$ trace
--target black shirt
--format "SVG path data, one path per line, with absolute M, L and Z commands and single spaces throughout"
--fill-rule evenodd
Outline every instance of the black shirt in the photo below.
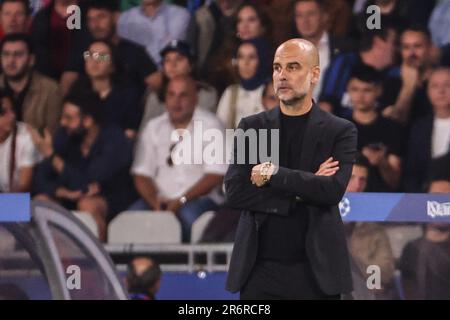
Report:
M 371 145 L 375 147 L 381 143 L 387 147 L 387 153 L 402 157 L 404 153 L 404 135 L 405 135 L 403 127 L 399 124 L 389 119 L 379 116 L 370 124 L 361 124 L 352 119 L 358 131 L 358 142 L 357 147 L 359 152 L 365 147 Z M 377 167 L 371 167 L 369 170 L 369 181 L 367 191 L 374 192 L 387 192 L 392 191 L 381 176 Z
M 415 90 L 412 98 L 409 118 L 409 122 L 412 123 L 418 119 L 428 115 L 432 114 L 432 107 L 431 103 L 428 98 L 427 94 L 427 90 L 428 82 L 424 81 L 420 87 Z M 388 79 L 385 86 L 383 88 L 384 91 L 383 96 L 381 103 L 382 108 L 395 104 L 402 86 L 402 81 L 400 77 L 393 77 Z
M 261 227 L 259 235 L 259 246 L 258 259 L 265 260 L 273 260 L 287 262 L 306 261 L 305 240 L 308 220 L 307 219 L 306 209 L 303 204 L 298 203 L 293 205 L 288 216 L 269 215 Z M 304 134 L 309 113 L 301 116 L 287 116 L 281 113 L 280 152 L 280 166 L 292 169 L 300 169 L 301 148 L 303 143 Z

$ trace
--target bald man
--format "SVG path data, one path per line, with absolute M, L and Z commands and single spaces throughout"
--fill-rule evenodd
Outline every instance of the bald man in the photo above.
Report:
M 240 292 L 241 299 L 339 299 L 342 294 L 351 292 L 352 286 L 346 242 L 338 206 L 348 184 L 356 152 L 356 129 L 352 123 L 322 111 L 312 100 L 313 89 L 320 77 L 318 49 L 310 42 L 300 39 L 292 39 L 282 44 L 276 51 L 273 64 L 273 80 L 275 92 L 280 101 L 279 107 L 242 119 L 238 127 L 243 130 L 258 129 L 279 130 L 280 141 L 259 141 L 254 144 L 247 143 L 244 150 L 240 150 L 235 140 L 234 161 L 229 168 L 225 178 L 227 204 L 231 207 L 242 211 L 236 235 L 227 281 L 227 289 L 232 292 Z M 265 143 L 279 143 L 279 163 L 251 163 L 238 164 L 237 159 L 243 159 L 242 152 L 254 151 Z

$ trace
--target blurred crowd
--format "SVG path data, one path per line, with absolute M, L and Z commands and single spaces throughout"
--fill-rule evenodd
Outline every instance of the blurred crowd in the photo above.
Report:
M 100 239 L 105 242 L 108 222 L 124 210 L 165 210 L 175 212 L 181 223 L 183 241 L 189 241 L 191 225 L 205 211 L 221 212 L 211 223 L 204 238 L 217 241 L 232 240 L 232 228 L 239 214 L 223 206 L 222 180 L 227 168 L 226 164 L 176 164 L 171 156 L 190 142 L 181 133 L 187 131 L 195 137 L 193 122 L 201 122 L 204 129 L 236 129 L 241 118 L 277 107 L 278 102 L 271 80 L 272 59 L 276 47 L 286 40 L 295 37 L 307 39 L 317 46 L 320 57 L 321 79 L 314 92 L 314 102 L 324 110 L 353 121 L 358 129 L 358 157 L 348 190 L 352 192 L 450 192 L 450 0 L 444 0 L 171 0 L 1 0 L 0 8 L 0 192 L 31 192 L 34 199 L 59 203 L 68 209 L 90 213 L 98 226 Z M 364 266 L 380 253 L 367 253 L 367 248 L 381 248 L 380 259 L 385 259 L 386 279 L 392 279 L 394 267 L 383 230 L 372 224 L 348 224 L 349 243 L 358 266 Z M 420 276 L 412 264 L 450 244 L 450 229 L 444 225 L 427 225 L 423 238 L 408 244 L 402 257 L 402 270 L 413 282 Z M 381 28 L 372 28 L 367 22 L 375 12 L 366 9 L 376 4 Z M 450 250 L 445 251 L 448 264 L 433 266 L 448 273 Z M 80 10 L 67 10 L 76 4 Z

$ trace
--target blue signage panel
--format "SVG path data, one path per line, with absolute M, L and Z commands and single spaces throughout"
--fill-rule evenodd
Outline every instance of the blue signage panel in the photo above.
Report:
M 368 222 L 373 221 L 412 222 L 450 222 L 450 194 L 417 194 L 395 193 L 346 193 L 339 205 L 339 210 L 344 221 L 364 221 Z
M 30 194 L 26 193 L 14 194 L 4 193 L 0 193 L 0 222 L 26 222 L 31 220 Z

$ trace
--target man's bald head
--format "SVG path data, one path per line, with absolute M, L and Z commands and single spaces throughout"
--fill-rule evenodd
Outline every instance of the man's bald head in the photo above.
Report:
M 166 108 L 172 123 L 175 127 L 180 126 L 187 125 L 191 119 L 198 101 L 197 88 L 196 82 L 190 76 L 184 75 L 180 75 L 171 79 L 167 87 L 165 100 Z
M 309 41 L 302 39 L 292 39 L 285 42 L 278 47 L 274 56 L 273 69 L 273 79 L 275 92 L 281 102 L 282 109 L 286 107 L 291 108 L 295 108 L 299 107 L 304 103 L 309 104 L 312 98 L 312 93 L 315 85 L 318 83 L 320 75 L 319 56 L 317 48 Z
M 291 39 L 281 44 L 276 50 L 275 57 L 278 55 L 284 55 L 288 54 L 297 55 L 306 63 L 311 67 L 319 66 L 319 54 L 316 46 L 309 41 L 304 39 L 297 38 L 295 39 Z

